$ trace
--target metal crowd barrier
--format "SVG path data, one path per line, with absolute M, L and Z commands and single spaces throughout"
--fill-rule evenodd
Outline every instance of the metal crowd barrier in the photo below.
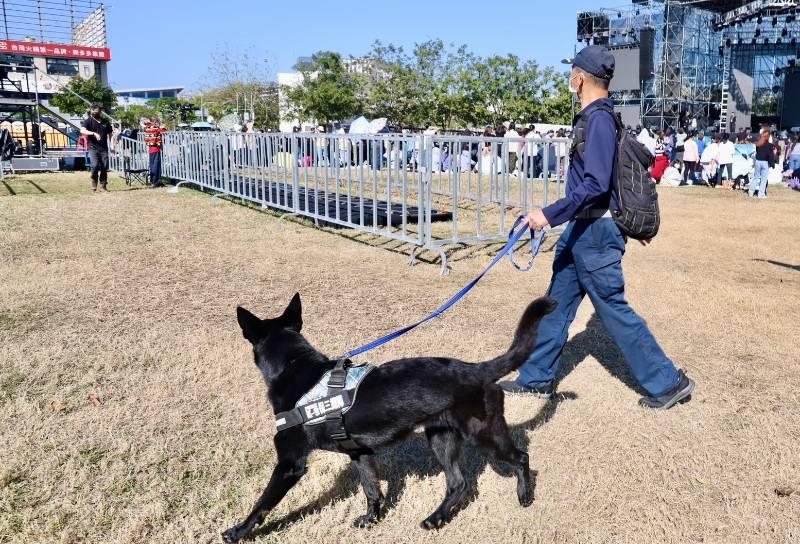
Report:
M 120 137 L 113 145 L 109 157 L 109 168 L 125 175 L 126 172 L 146 170 L 149 168 L 149 160 L 147 147 L 144 142 L 143 137 L 137 139 L 133 139 L 126 137 Z
M 432 250 L 441 256 L 443 274 L 448 270 L 445 246 L 505 240 L 511 225 L 522 210 L 545 206 L 563 195 L 565 175 L 568 167 L 567 139 L 516 139 L 408 134 L 349 135 L 337 134 L 193 132 L 166 132 L 162 153 L 162 176 L 178 181 L 177 186 L 189 183 L 216 193 L 246 200 L 290 215 L 311 218 L 317 225 L 345 227 L 412 244 L 412 265 L 419 251 Z M 112 168 L 120 170 L 133 165 L 147 165 L 147 150 L 142 141 L 124 139 L 112 157 Z

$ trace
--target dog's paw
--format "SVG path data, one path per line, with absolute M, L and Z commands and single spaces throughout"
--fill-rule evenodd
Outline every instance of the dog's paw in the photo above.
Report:
M 367 514 L 367 515 L 360 516 L 353 521 L 352 526 L 355 528 L 367 528 L 373 525 L 378 522 L 378 518 L 376 516 Z
M 523 507 L 529 507 L 533 504 L 534 500 L 534 493 L 529 489 L 523 493 L 518 496 L 519 503 Z
M 240 541 L 248 535 L 250 532 L 240 525 L 238 525 L 223 532 L 222 535 L 223 542 L 228 543 L 235 543 Z
M 530 482 L 524 480 L 518 482 L 517 489 L 517 493 L 519 502 L 522 507 L 528 507 L 532 505 L 534 501 L 534 492 L 533 487 Z
M 438 529 L 442 527 L 447 523 L 447 518 L 437 512 L 430 516 L 426 519 L 422 521 L 420 525 L 423 529 L 430 530 Z

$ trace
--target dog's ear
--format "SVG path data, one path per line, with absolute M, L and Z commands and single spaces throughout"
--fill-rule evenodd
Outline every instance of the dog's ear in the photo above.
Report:
M 262 320 L 241 306 L 237 308 L 237 319 L 242 331 L 244 337 L 252 343 L 255 344 L 261 339 L 263 329 Z
M 301 301 L 299 293 L 296 292 L 280 319 L 284 327 L 300 332 L 302 325 L 302 312 Z

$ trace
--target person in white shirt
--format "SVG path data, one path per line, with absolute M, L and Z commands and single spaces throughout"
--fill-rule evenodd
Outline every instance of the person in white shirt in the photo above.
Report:
M 435 143 L 431 151 L 431 172 L 441 172 L 441 151 L 439 147 L 438 148 L 438 143 Z
M 687 185 L 689 177 L 691 179 L 693 185 L 697 183 L 696 174 L 697 165 L 700 159 L 698 147 L 694 133 L 690 133 L 687 138 L 684 144 L 684 153 L 683 160 L 684 164 L 682 185 Z
M 701 156 L 700 162 L 701 162 L 703 178 L 712 188 L 716 186 L 717 182 L 716 174 L 719 163 L 718 161 L 719 147 L 719 139 L 715 134 L 712 138 L 712 143 L 705 148 Z
M 503 169 L 503 160 L 496 153 L 492 153 L 492 149 L 491 145 L 484 145 L 481 150 L 480 159 L 479 157 L 480 174 L 487 176 L 502 173 Z
M 475 164 L 475 162 L 472 158 L 470 150 L 470 144 L 464 143 L 460 154 L 459 171 L 464 172 L 469 172 Z
M 648 150 L 654 157 L 656 154 L 656 139 L 652 136 L 650 132 L 647 128 L 643 128 L 637 137 L 637 141 L 644 145 Z
M 505 133 L 505 137 L 509 140 L 508 145 L 508 153 L 509 171 L 511 174 L 515 174 L 517 167 L 517 160 L 518 160 L 520 144 L 519 139 L 519 134 L 515 128 L 515 122 L 510 122 L 508 131 Z
M 524 168 L 527 172 L 526 175 L 532 178 L 537 176 L 538 172 L 538 167 L 537 162 L 539 147 L 535 140 L 541 139 L 541 135 L 535 128 L 535 126 L 531 126 L 525 136 L 526 143 L 522 146 L 525 157 Z
M 671 186 L 676 187 L 682 184 L 682 176 L 679 169 L 681 162 L 676 159 L 672 163 L 664 172 L 661 178 L 660 184 L 666 186 Z
M 336 131 L 339 149 L 339 164 L 343 166 L 350 163 L 350 151 L 349 140 L 346 136 L 345 130 L 340 126 Z
M 790 141 L 790 145 L 786 148 L 786 161 L 789 169 L 793 171 L 793 172 L 800 169 L 800 144 L 796 136 L 792 136 Z
M 733 160 L 735 149 L 733 142 L 731 142 L 729 134 L 723 134 L 721 143 L 719 144 L 718 153 L 719 170 L 718 175 L 718 182 L 721 178 L 721 184 L 726 188 L 732 188 L 733 168 Z
M 687 135 L 683 128 L 679 128 L 676 134 L 676 138 L 675 140 L 676 144 L 675 151 L 675 159 L 683 161 L 683 155 L 685 148 L 685 142 Z

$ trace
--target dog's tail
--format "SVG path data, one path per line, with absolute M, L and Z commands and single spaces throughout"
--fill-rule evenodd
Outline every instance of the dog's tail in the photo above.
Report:
M 489 383 L 494 382 L 509 373 L 519 368 L 527 359 L 533 351 L 536 344 L 539 324 L 542 318 L 553 311 L 558 304 L 553 298 L 541 297 L 530 303 L 523 314 L 517 326 L 511 346 L 506 353 L 492 360 L 480 364 L 479 367 L 483 383 Z

